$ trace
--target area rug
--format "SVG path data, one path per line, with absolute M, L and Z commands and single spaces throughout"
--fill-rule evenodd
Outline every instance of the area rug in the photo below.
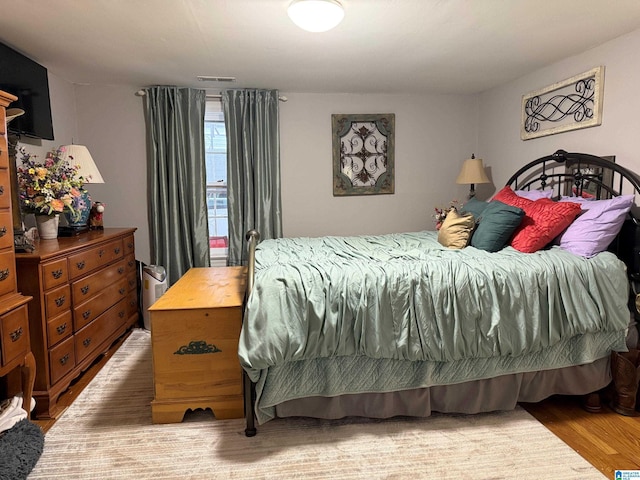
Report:
M 421 479 L 473 478 L 482 479 L 518 478 L 539 480 L 544 478 L 603 479 L 603 475 L 520 407 L 513 411 L 473 415 L 435 415 L 425 419 L 399 418 L 384 420 L 349 419 L 334 421 L 301 418 L 273 420 L 259 427 L 257 437 L 245 438 L 243 420 L 215 420 L 210 411 L 195 411 L 178 424 L 152 425 L 150 405 L 153 393 L 150 333 L 137 328 L 46 435 L 44 452 L 29 479 L 255 479 L 259 478 L 352 479 Z
M 0 433 L 0 480 L 21 480 L 26 479 L 28 475 L 36 464 L 42 453 L 44 442 L 44 436 L 39 426 L 24 418 L 16 423 L 10 428 Z

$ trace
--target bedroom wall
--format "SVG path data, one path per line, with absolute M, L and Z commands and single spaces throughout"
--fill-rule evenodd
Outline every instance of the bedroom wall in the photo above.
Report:
M 640 83 L 640 64 L 635 59 L 640 48 L 640 29 L 580 54 L 568 58 L 497 88 L 482 93 L 479 98 L 479 151 L 484 152 L 486 164 L 492 168 L 497 185 L 503 185 L 512 173 L 531 160 L 550 154 L 559 149 L 601 155 L 616 155 L 616 162 L 640 173 L 640 118 L 638 111 L 640 104 L 637 87 Z M 524 141 L 520 140 L 521 102 L 522 95 L 589 70 L 600 65 L 605 66 L 602 125 L 594 127 Z
M 433 229 L 432 213 L 435 206 L 448 204 L 451 200 L 464 198 L 469 187 L 455 185 L 455 179 L 464 160 L 476 151 L 477 97 L 457 95 L 394 95 L 312 94 L 286 93 L 289 100 L 280 107 L 280 135 L 281 139 L 283 226 L 285 236 L 304 236 L 372 234 Z M 333 197 L 331 114 L 353 114 L 357 113 L 394 113 L 396 125 L 395 174 L 395 193 L 391 195 Z

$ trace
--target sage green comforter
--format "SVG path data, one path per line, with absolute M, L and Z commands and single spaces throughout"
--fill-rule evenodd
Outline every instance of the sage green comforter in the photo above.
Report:
M 271 413 L 259 411 L 285 400 L 312 395 L 336 395 L 366 391 L 389 391 L 465 381 L 521 371 L 533 371 L 590 362 L 608 354 L 611 349 L 624 350 L 624 336 L 630 319 L 627 304 L 628 285 L 623 263 L 610 253 L 602 253 L 589 260 L 555 248 L 526 255 L 508 247 L 494 254 L 470 247 L 460 250 L 447 250 L 437 242 L 436 232 L 427 232 L 351 237 L 294 238 L 263 241 L 257 248 L 255 285 L 248 299 L 239 346 L 239 356 L 242 366 L 257 385 L 258 421 L 267 421 Z M 320 367 L 340 373 L 340 380 L 308 378 L 300 385 L 291 386 L 311 365 L 312 377 L 323 376 Z M 361 379 L 362 365 L 378 365 Z M 406 379 L 399 371 L 408 368 L 412 372 Z M 270 406 L 261 404 L 268 397 Z

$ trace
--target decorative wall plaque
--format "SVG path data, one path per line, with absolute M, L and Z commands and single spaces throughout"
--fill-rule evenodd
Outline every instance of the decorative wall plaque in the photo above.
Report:
M 521 136 L 523 140 L 589 127 L 597 126 L 602 123 L 602 109 L 604 78 L 604 67 L 597 67 L 591 70 L 536 91 L 524 95 L 522 99 L 522 113 Z
M 333 196 L 384 194 L 394 194 L 394 178 L 395 114 L 333 114 L 332 119 L 333 145 Z

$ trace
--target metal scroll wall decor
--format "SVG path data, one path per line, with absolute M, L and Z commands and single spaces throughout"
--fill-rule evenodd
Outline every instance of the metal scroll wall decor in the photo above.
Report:
M 521 136 L 523 140 L 589 127 L 597 126 L 602 123 L 602 109 L 604 78 L 604 67 L 600 66 L 588 71 L 542 89 L 524 95 L 522 99 L 522 113 Z
M 333 145 L 333 196 L 384 194 L 394 194 L 394 154 L 395 114 L 333 114 L 332 119 Z

